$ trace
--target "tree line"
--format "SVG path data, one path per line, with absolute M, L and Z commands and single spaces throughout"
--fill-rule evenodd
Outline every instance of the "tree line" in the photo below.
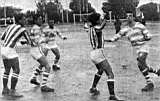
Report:
M 58 22 L 73 22 L 73 14 L 79 14 L 90 13 L 96 10 L 92 7 L 92 5 L 87 1 L 89 0 L 72 0 L 69 5 L 70 10 L 64 9 L 63 8 L 62 4 L 56 0 L 53 2 L 49 2 L 45 3 L 43 2 L 39 2 L 36 4 L 37 8 L 37 10 L 35 11 L 28 11 L 25 13 L 21 13 L 21 9 L 10 6 L 6 7 L 6 15 L 7 17 L 11 17 L 15 16 L 15 17 L 19 16 L 23 16 L 22 15 L 26 17 L 28 24 L 33 24 L 35 19 L 39 16 L 43 16 L 42 17 L 45 22 L 45 18 L 57 21 Z M 109 17 L 108 11 L 112 11 L 112 15 L 113 17 L 126 18 L 126 14 L 129 13 L 133 13 L 135 16 L 136 10 L 137 9 L 135 9 L 138 4 L 138 2 L 133 2 L 133 0 L 107 0 L 110 2 L 103 2 L 102 6 L 102 10 L 106 13 L 108 14 L 108 19 Z M 157 12 L 156 4 L 152 3 L 148 4 L 141 7 L 142 12 L 143 12 L 146 19 L 147 20 L 160 20 L 160 13 Z M 4 7 L 0 7 L 0 18 L 3 18 L 4 16 Z

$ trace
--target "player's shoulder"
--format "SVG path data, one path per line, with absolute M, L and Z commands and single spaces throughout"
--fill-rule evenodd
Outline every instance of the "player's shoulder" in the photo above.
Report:
M 138 22 L 135 23 L 135 28 L 145 29 L 146 28 L 142 23 Z
M 44 32 L 48 32 L 52 30 L 48 27 L 50 26 L 44 26 L 42 30 Z
M 40 29 L 40 26 L 39 26 L 35 24 L 35 25 L 32 26 L 32 29 Z

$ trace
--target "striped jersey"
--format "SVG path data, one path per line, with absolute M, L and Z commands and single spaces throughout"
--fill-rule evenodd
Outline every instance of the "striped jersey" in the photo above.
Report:
M 93 49 L 105 48 L 104 47 L 104 38 L 102 32 L 102 30 L 98 29 L 96 29 L 96 25 L 95 27 L 90 27 L 89 34 L 90 42 Z
M 144 25 L 138 22 L 137 21 L 133 27 L 128 27 L 124 28 L 120 31 L 121 32 L 114 36 L 114 38 L 115 40 L 123 36 L 127 36 L 128 40 L 131 42 L 132 46 L 138 46 L 143 44 L 147 41 L 151 39 L 151 35 L 147 29 Z
M 3 46 L 6 47 L 14 48 L 16 44 L 17 40 L 18 42 L 20 38 L 23 37 L 27 40 L 30 45 L 31 43 L 31 41 L 29 36 L 25 28 L 23 27 L 20 26 L 22 25 L 13 24 L 9 26 L 8 26 L 6 30 L 4 32 L 1 37 L 1 40 L 3 40 Z

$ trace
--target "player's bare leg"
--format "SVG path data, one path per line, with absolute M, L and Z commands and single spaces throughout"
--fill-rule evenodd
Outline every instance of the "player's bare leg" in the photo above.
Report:
M 101 67 L 99 67 L 98 63 L 96 66 L 98 70 L 99 71 L 95 74 L 94 79 L 92 85 L 92 87 L 90 89 L 90 93 L 93 95 L 99 95 L 100 93 L 101 92 L 97 89 L 97 85 L 100 79 L 102 74 L 103 74 L 103 68 Z
M 41 91 L 44 92 L 54 92 L 54 89 L 49 87 L 46 85 L 47 83 L 50 72 L 51 67 L 49 65 L 47 60 L 45 56 L 43 56 L 39 59 L 38 60 L 38 61 L 44 68 L 45 66 L 45 70 L 42 74 L 42 78 Z
M 38 76 L 42 74 L 42 72 L 43 64 L 42 66 L 40 62 L 40 65 L 38 67 L 34 67 L 34 70 L 33 75 L 30 81 L 30 83 L 35 85 L 39 86 L 40 84 L 37 79 Z M 43 52 L 46 57 L 48 53 L 48 52 L 49 51 L 44 51 L 46 52 Z
M 58 48 L 53 48 L 50 50 L 54 53 L 55 57 L 54 64 L 53 63 L 52 68 L 54 71 L 59 70 L 60 70 L 60 66 L 58 64 L 60 57 L 60 52 Z
M 5 70 L 3 76 L 3 86 L 2 95 L 5 96 L 9 95 L 9 91 L 10 91 L 8 87 L 8 81 L 11 67 L 11 64 L 9 60 L 8 59 L 4 59 L 3 61 Z
M 16 86 L 17 84 L 20 71 L 19 64 L 19 60 L 17 56 L 17 58 L 11 59 L 10 63 L 12 64 L 13 73 L 12 74 L 11 81 L 11 85 L 10 94 L 9 95 L 13 97 L 22 97 L 24 96 L 16 92 Z
M 142 87 L 142 91 L 152 91 L 154 89 L 154 85 L 152 81 L 149 76 L 149 68 L 146 63 L 146 60 L 148 53 L 144 52 L 139 52 L 138 55 L 137 61 L 138 63 L 137 64 L 139 69 L 145 78 L 146 80 L 146 85 L 143 89 Z
M 114 79 L 114 75 L 111 67 L 108 61 L 106 59 L 100 64 L 98 65 L 102 67 L 103 67 L 104 72 L 105 72 L 108 77 L 107 83 L 109 92 L 110 95 L 109 100 L 118 101 L 125 101 L 123 100 L 122 100 L 117 97 L 116 97 L 115 93 L 114 84 L 115 80 Z

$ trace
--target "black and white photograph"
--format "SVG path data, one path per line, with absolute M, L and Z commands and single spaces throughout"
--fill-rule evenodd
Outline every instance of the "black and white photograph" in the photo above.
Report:
M 160 101 L 160 0 L 0 0 L 0 101 Z

